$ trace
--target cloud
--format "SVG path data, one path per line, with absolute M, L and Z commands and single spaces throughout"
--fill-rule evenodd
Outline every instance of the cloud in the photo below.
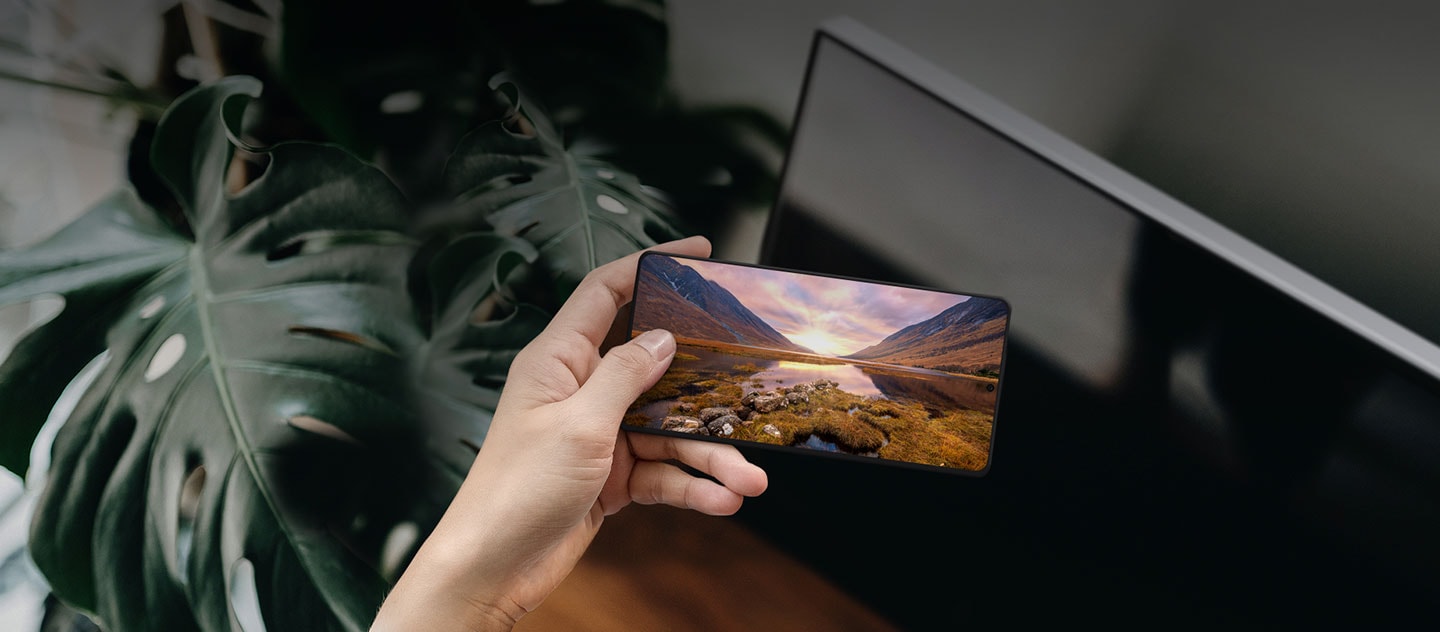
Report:
M 705 261 L 683 259 L 678 260 L 729 291 L 757 315 L 787 337 L 806 340 L 818 352 L 845 355 L 877 343 L 901 328 L 927 319 L 965 300 L 968 296 L 829 277 L 799 274 Z

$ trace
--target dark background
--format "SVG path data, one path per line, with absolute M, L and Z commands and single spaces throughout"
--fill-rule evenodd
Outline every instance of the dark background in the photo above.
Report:
M 1145 224 L 1124 247 L 1133 253 L 1121 296 L 1126 354 L 1117 380 L 1099 385 L 1050 360 L 1056 329 L 1012 335 L 990 476 L 975 480 L 760 452 L 750 455 L 772 472 L 772 491 L 749 505 L 741 517 L 906 627 L 1053 621 L 1057 616 L 1130 623 L 1235 624 L 1413 624 L 1436 620 L 1438 587 L 1433 574 L 1440 552 L 1429 536 L 1439 527 L 1440 383 L 1164 229 Z M 920 183 L 881 178 L 857 184 L 850 164 L 917 164 L 902 151 L 872 152 L 857 132 L 853 159 L 841 158 L 834 125 L 825 129 L 825 169 L 796 169 L 812 181 L 785 186 L 765 263 L 848 275 L 918 283 L 964 278 L 965 254 L 936 254 L 946 271 L 897 266 L 907 242 L 838 232 L 827 220 L 833 210 L 785 191 L 842 190 L 828 201 L 893 191 L 895 204 L 873 210 L 877 231 L 891 238 L 917 212 L 905 193 Z M 1350 292 L 1397 319 L 1433 312 L 1432 276 L 1420 274 L 1402 299 L 1367 286 Z M 961 233 L 992 215 L 983 198 L 963 198 L 966 186 L 928 181 L 956 194 L 951 224 L 927 224 L 923 231 Z M 1005 209 L 1015 221 L 1043 232 L 1066 212 L 1101 212 L 1058 198 L 1053 205 Z M 1020 318 L 1025 307 L 1067 312 L 1078 308 L 1031 278 L 1010 296 Z M 1299 249 L 1279 253 L 1343 289 L 1355 279 L 1304 262 Z M 958 181 L 1017 178 L 1001 160 L 991 172 L 954 174 Z M 895 117 L 930 115 L 887 94 L 874 94 L 880 103 L 895 103 Z M 820 154 L 792 150 L 791 160 L 820 160 Z M 803 113 L 797 137 L 804 148 L 807 130 Z M 975 258 L 967 265 L 981 271 L 994 264 Z M 1398 232 L 1389 238 L 1400 247 L 1411 237 Z M 826 104 L 805 102 L 810 117 Z M 1319 232 L 1294 232 L 1296 242 Z M 927 161 L 944 152 L 918 152 Z
M 1196 321 L 1163 290 L 1130 306 L 1151 344 L 1131 360 L 1142 370 L 1122 404 L 1089 391 L 1018 343 L 1012 346 L 993 472 L 980 480 L 758 452 L 750 455 L 772 472 L 772 488 L 737 517 L 906 628 L 1064 619 L 1173 623 L 1411 623 L 1433 615 L 1437 473 L 1434 408 L 1419 379 L 1366 346 L 1229 270 L 1214 267 L 1165 233 L 1144 234 L 1145 272 L 1135 282 L 1159 287 L 1178 279 L 1254 300 L 1249 323 L 1227 329 L 1224 313 Z M 822 18 L 850 14 L 1073 140 L 1274 251 L 1383 309 L 1414 321 L 1437 320 L 1440 218 L 1440 82 L 1440 9 L 1428 2 L 1045 1 L 1003 2 L 812 0 L 789 2 L 679 0 L 669 3 L 672 82 L 687 103 L 754 102 L 785 121 L 794 111 L 811 36 Z M 0 95 L 0 242 L 9 247 L 51 232 L 122 180 L 127 127 L 104 106 L 75 99 L 36 99 L 31 89 L 5 83 Z M 1218 365 L 1252 361 L 1290 380 L 1223 384 L 1221 401 L 1234 425 L 1221 446 L 1196 439 L 1194 421 L 1172 411 L 1154 385 L 1185 352 Z M 814 241 L 797 241 L 794 255 L 813 267 L 860 276 L 905 275 L 838 247 L 813 226 Z M 722 257 L 756 261 L 766 215 L 760 208 L 715 237 Z M 86 45 L 117 52 L 154 46 L 154 23 L 113 28 Z M 1336 372 L 1313 355 L 1336 346 L 1351 353 L 1338 387 L 1315 392 L 1304 372 Z M 0 340 L 17 332 L 32 316 L 0 311 Z M 1105 432 L 1081 432 L 1068 422 L 1078 404 Z M 18 1 L 0 1 L 0 28 L 17 27 Z M 0 522 L 6 546 L 23 540 L 23 519 Z M 1334 405 L 1308 408 L 1296 392 Z M 104 24 L 106 2 L 88 0 Z

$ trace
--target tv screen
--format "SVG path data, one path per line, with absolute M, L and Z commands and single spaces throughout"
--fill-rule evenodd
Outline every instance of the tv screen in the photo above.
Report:
M 1109 165 L 853 21 L 829 22 L 815 38 L 779 196 L 768 227 L 761 264 L 1000 296 L 1013 306 L 1004 399 L 987 478 L 967 479 L 749 453 L 772 473 L 771 489 L 740 516 L 905 627 L 1050 620 L 1059 613 L 1082 620 L 1272 624 L 1408 621 L 1440 612 L 1440 349 L 1433 340 L 1354 299 Z

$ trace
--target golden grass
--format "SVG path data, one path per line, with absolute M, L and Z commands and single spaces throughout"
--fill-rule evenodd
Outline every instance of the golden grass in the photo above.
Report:
M 809 402 L 799 402 L 755 417 L 747 424 L 736 425 L 733 439 L 776 445 L 802 445 L 812 435 L 839 446 L 850 453 L 874 453 L 886 459 L 971 470 L 982 469 L 987 462 L 993 424 L 993 414 L 983 411 L 926 408 L 924 404 L 861 396 L 833 388 L 809 392 Z M 659 382 L 637 400 L 637 406 L 668 399 L 695 405 L 695 410 L 720 406 L 743 410 L 739 402 L 746 390 L 764 390 L 765 383 L 752 377 L 763 368 L 751 362 L 734 365 L 730 371 L 701 371 L 672 368 Z M 647 420 L 636 412 L 626 416 L 623 423 L 644 425 Z M 781 436 L 776 438 L 762 431 L 766 423 L 775 426 Z

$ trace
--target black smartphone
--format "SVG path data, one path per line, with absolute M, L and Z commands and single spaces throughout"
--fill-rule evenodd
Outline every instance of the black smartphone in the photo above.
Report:
M 678 348 L 672 364 L 656 385 L 638 398 L 624 417 L 624 429 L 954 472 L 982 474 L 989 470 L 1010 317 L 1010 305 L 1003 299 L 649 251 L 639 259 L 629 335 L 662 328 L 675 334 Z

